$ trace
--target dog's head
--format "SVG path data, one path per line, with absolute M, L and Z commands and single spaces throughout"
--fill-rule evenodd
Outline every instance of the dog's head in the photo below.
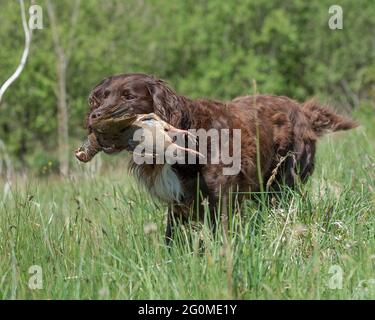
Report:
M 100 82 L 91 92 L 88 100 L 90 109 L 87 119 L 87 126 L 89 130 L 93 123 L 99 119 L 107 119 L 113 117 L 120 117 L 126 115 L 145 114 L 154 112 L 167 121 L 169 114 L 173 113 L 176 98 L 176 94 L 166 85 L 164 81 L 155 78 L 146 74 L 134 73 L 132 74 L 125 74 L 109 77 Z
M 153 112 L 153 102 L 148 83 L 152 80 L 148 76 L 140 74 L 126 74 L 124 75 L 112 76 L 101 81 L 91 92 L 88 100 L 90 108 L 87 124 L 89 129 L 93 123 L 99 119 L 120 116 L 126 114 L 140 114 Z

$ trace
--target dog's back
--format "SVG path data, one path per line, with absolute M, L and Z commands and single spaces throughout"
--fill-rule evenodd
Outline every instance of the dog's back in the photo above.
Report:
M 239 104 L 243 108 L 250 110 L 256 110 L 259 119 L 265 118 L 272 123 L 272 132 L 267 133 L 273 136 L 273 147 L 274 155 L 269 171 L 264 173 L 264 181 L 273 189 L 279 189 L 281 185 L 286 185 L 293 188 L 298 181 L 305 182 L 312 173 L 314 169 L 316 144 L 317 139 L 327 133 L 342 130 L 348 130 L 356 127 L 359 125 L 352 120 L 336 113 L 328 107 L 322 107 L 312 99 L 302 104 L 285 96 L 261 95 L 251 96 L 239 97 L 233 100 L 234 104 Z

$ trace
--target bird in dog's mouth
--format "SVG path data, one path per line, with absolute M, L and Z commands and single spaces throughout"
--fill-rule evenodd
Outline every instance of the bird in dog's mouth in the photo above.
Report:
M 78 160 L 82 162 L 88 162 L 93 159 L 96 154 L 101 151 L 107 154 L 114 154 L 125 150 L 133 152 L 135 148 L 140 142 L 133 139 L 134 133 L 138 130 L 149 130 L 153 138 L 151 142 L 153 145 L 145 145 L 146 154 L 143 156 L 156 156 L 154 143 L 156 139 L 164 140 L 165 149 L 172 145 L 177 149 L 201 157 L 205 157 L 195 150 L 183 146 L 177 145 L 175 140 L 176 136 L 181 135 L 196 143 L 195 138 L 189 131 L 176 128 L 165 122 L 153 113 L 147 114 L 123 114 L 115 113 L 111 115 L 107 115 L 94 119 L 90 124 L 90 133 L 81 146 L 75 151 L 75 155 Z

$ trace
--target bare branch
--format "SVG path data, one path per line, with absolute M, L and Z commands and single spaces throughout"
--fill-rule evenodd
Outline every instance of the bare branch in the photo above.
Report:
M 21 12 L 22 23 L 25 36 L 25 44 L 23 53 L 19 64 L 14 73 L 5 82 L 1 87 L 0 90 L 0 103 L 5 92 L 9 87 L 20 75 L 24 68 L 29 54 L 32 32 L 28 27 L 26 19 L 24 2 L 23 0 L 19 0 L 20 4 Z

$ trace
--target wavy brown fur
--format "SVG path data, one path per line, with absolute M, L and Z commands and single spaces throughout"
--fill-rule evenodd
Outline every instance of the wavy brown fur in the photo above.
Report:
M 241 129 L 241 171 L 235 176 L 226 176 L 222 174 L 223 164 L 181 165 L 174 165 L 173 169 L 182 185 L 183 193 L 183 201 L 169 203 L 169 222 L 167 230 L 167 238 L 171 237 L 174 220 L 185 220 L 189 217 L 202 217 L 203 208 L 201 204 L 195 206 L 196 188 L 198 184 L 203 197 L 207 197 L 212 218 L 215 222 L 217 218 L 216 209 L 220 195 L 226 195 L 230 190 L 258 192 L 263 188 L 272 175 L 271 190 L 279 190 L 283 184 L 293 188 L 298 181 L 305 182 L 314 170 L 316 143 L 317 139 L 328 131 L 346 130 L 358 126 L 355 122 L 311 101 L 301 104 L 287 97 L 268 95 L 245 96 L 226 102 L 203 99 L 192 99 L 178 94 L 163 81 L 144 74 L 127 74 L 111 77 L 104 80 L 93 90 L 89 98 L 90 110 L 87 123 L 90 129 L 90 119 L 109 110 L 115 105 L 121 105 L 131 113 L 155 113 L 165 121 L 180 129 Z M 151 191 L 154 186 L 155 180 L 162 168 L 157 165 L 137 165 L 133 162 L 130 167 Z M 257 127 L 258 125 L 260 154 L 257 160 Z M 277 171 L 274 170 L 282 157 L 286 156 Z M 261 173 L 261 182 L 258 175 L 259 169 Z M 259 159 L 260 168 L 256 167 Z M 196 212 L 198 206 L 200 214 Z

